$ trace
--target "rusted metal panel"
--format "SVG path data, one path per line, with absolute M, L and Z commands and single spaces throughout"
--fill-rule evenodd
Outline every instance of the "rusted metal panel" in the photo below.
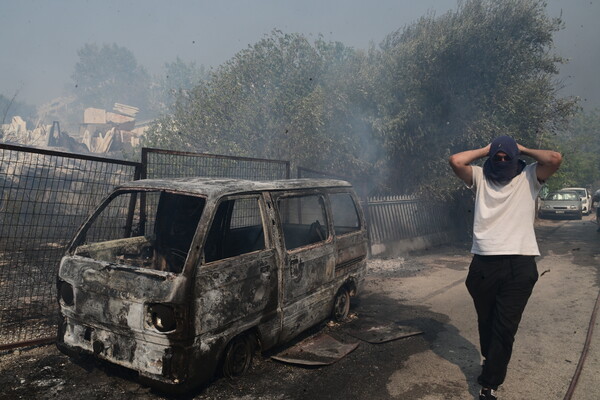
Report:
M 271 357 L 276 360 L 292 364 L 306 365 L 311 366 L 317 366 L 330 365 L 338 361 L 357 348 L 359 344 L 358 342 L 352 343 L 343 343 L 324 333 L 321 333 L 308 338 L 281 353 Z
M 362 317 L 354 320 L 344 325 L 342 329 L 350 335 L 369 343 L 378 344 L 422 334 L 424 332 L 415 328 L 394 321 L 384 320 L 383 321 L 367 315 L 363 315 Z

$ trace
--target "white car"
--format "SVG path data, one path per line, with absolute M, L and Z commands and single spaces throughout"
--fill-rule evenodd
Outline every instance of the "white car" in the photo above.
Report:
M 585 188 L 577 187 L 570 187 L 568 188 L 564 188 L 560 190 L 564 190 L 573 191 L 577 192 L 581 199 L 582 211 L 583 214 L 587 215 L 591 213 L 591 202 L 592 204 L 591 196 L 590 192 Z

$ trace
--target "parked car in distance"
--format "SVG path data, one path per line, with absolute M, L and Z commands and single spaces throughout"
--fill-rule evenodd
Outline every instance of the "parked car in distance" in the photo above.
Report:
M 336 180 L 299 179 L 263 182 L 227 179 L 180 178 L 133 181 L 116 188 L 97 208 L 79 230 L 62 260 L 57 277 L 57 286 L 60 314 L 57 347 L 70 356 L 87 355 L 136 371 L 142 379 L 164 390 L 181 392 L 209 382 L 217 372 L 230 377 L 242 374 L 249 368 L 255 349 L 265 350 L 291 340 L 302 332 L 328 318 L 341 321 L 349 314 L 350 296 L 359 293 L 366 274 L 367 236 L 365 221 L 357 196 L 349 183 Z
M 539 213 L 539 218 L 560 217 L 582 219 L 582 203 L 579 194 L 574 191 L 561 190 L 561 191 L 550 192 L 541 202 Z
M 582 209 L 582 213 L 587 216 L 592 210 L 591 204 L 592 202 L 592 198 L 590 192 L 586 188 L 578 187 L 571 187 L 567 188 L 560 189 L 563 191 L 574 191 L 578 194 L 581 199 Z

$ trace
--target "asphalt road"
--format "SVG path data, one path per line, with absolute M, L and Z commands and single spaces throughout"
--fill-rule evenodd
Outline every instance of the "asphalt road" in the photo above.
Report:
M 475 381 L 480 369 L 480 360 L 475 312 L 464 284 L 470 259 L 468 242 L 395 258 L 370 261 L 365 291 L 353 303 L 353 321 L 371 319 L 389 323 L 396 323 L 424 332 L 419 335 L 378 344 L 361 341 L 348 334 L 348 324 L 324 324 L 307 333 L 305 337 L 324 331 L 344 343 L 359 342 L 358 348 L 332 365 L 324 367 L 298 367 L 271 360 L 272 352 L 259 356 L 246 376 L 233 381 L 221 379 L 186 397 L 197 399 L 386 399 L 421 400 L 476 399 L 478 388 Z M 581 221 L 541 220 L 536 226 L 542 256 L 537 259 L 540 276 L 520 325 L 506 381 L 499 391 L 500 400 L 563 400 L 575 375 L 586 340 L 592 312 L 599 293 L 600 269 L 600 234 L 591 216 Z M 165 396 L 137 383 L 126 371 L 95 364 L 75 364 L 50 345 L 0 355 L 0 399 L 159 399 Z M 600 316 L 594 326 L 595 332 L 572 399 L 595 400 L 600 399 Z
M 507 400 L 563 400 L 575 373 L 586 338 L 591 315 L 598 295 L 600 248 L 600 236 L 591 218 L 587 217 L 582 221 L 539 221 L 537 233 L 542 255 L 537 260 L 540 277 L 522 319 L 506 381 L 499 391 L 500 398 Z M 466 268 L 448 268 L 453 257 L 463 260 L 462 254 L 419 257 L 419 262 L 435 266 L 423 274 L 404 280 L 404 303 L 427 307 L 432 312 L 448 319 L 438 336 L 431 340 L 429 349 L 412 355 L 404 366 L 391 375 L 388 385 L 390 398 L 411 399 L 473 399 L 479 387 L 474 382 L 479 370 L 478 339 L 475 314 L 464 285 Z M 596 320 L 593 339 L 572 399 L 584 400 L 600 399 L 600 328 Z M 428 381 L 430 387 L 416 390 Z

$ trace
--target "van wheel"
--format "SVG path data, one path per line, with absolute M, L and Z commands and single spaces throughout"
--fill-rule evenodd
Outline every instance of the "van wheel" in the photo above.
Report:
M 243 375 L 249 368 L 252 361 L 254 349 L 252 338 L 247 334 L 242 334 L 232 339 L 229 344 L 228 344 L 223 357 L 223 373 L 225 377 L 232 378 Z
M 337 322 L 340 322 L 346 319 L 349 313 L 350 305 L 350 296 L 348 291 L 345 287 L 341 287 L 338 291 L 334 299 L 332 314 L 332 319 Z

